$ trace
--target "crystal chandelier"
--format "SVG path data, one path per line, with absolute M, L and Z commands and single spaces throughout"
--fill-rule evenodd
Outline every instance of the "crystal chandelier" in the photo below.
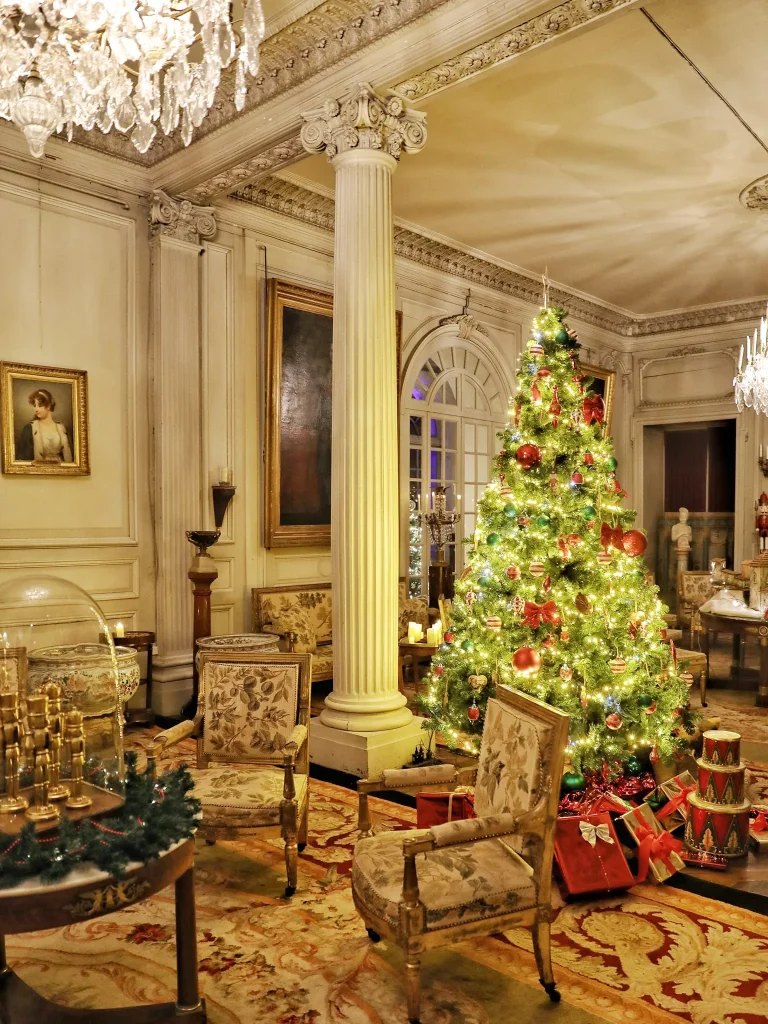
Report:
M 760 324 L 758 341 L 758 332 L 756 328 L 752 339 L 747 335 L 746 348 L 746 366 L 744 366 L 744 345 L 741 346 L 737 375 L 733 379 L 735 394 L 735 400 L 739 413 L 745 408 L 754 408 L 757 413 L 768 415 L 768 320 L 763 316 Z
M 236 36 L 228 0 L 0 0 L 0 117 L 14 122 L 24 133 L 33 156 L 40 158 L 49 135 L 66 127 L 70 141 L 74 124 L 108 133 L 113 127 L 129 136 L 139 152 L 147 152 L 159 127 L 167 136 L 179 126 L 185 146 L 212 106 L 222 71 L 236 56 L 235 103 L 238 110 L 243 109 L 246 93 L 246 75 L 258 73 L 259 47 L 265 32 L 261 0 L 244 0 L 244 13 Z

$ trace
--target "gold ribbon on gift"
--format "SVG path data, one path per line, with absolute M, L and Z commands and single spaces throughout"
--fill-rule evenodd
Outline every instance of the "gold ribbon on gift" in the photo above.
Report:
M 471 786 L 457 786 L 454 790 L 448 793 L 448 811 L 447 822 L 452 822 L 452 809 L 453 799 L 455 795 L 467 795 L 469 794 L 474 795 L 475 789 Z

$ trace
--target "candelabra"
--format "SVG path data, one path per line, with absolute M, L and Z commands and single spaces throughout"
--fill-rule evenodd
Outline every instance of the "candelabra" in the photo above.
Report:
M 429 602 L 431 607 L 437 607 L 440 596 L 447 599 L 453 598 L 453 573 L 445 558 L 445 545 L 454 538 L 456 525 L 462 516 L 459 512 L 447 510 L 446 488 L 442 484 L 433 492 L 431 512 L 419 514 L 420 523 L 429 527 L 432 543 L 437 549 L 437 557 L 429 564 Z

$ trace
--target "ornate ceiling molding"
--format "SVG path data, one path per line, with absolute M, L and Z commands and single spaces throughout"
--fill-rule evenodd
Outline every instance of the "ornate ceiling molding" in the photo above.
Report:
M 260 72 L 250 82 L 244 110 L 237 113 L 234 101 L 235 70 L 233 65 L 225 71 L 213 106 L 200 128 L 196 129 L 194 138 L 198 140 L 310 78 L 326 72 L 335 65 L 373 43 L 417 20 L 451 0 L 325 0 L 316 7 L 264 41 L 260 49 Z M 141 156 L 127 137 L 113 131 L 106 135 L 78 130 L 73 137 L 77 142 L 132 162 L 152 167 L 184 147 L 179 133 L 169 136 L 159 136 L 146 154 Z
M 620 9 L 634 5 L 638 0 L 567 0 L 545 13 L 539 15 L 397 85 L 393 90 L 412 102 L 433 95 L 459 82 L 521 55 L 552 40 Z
M 679 331 L 709 327 L 758 319 L 765 310 L 765 299 L 641 317 L 637 317 L 563 289 L 550 287 L 550 296 L 553 303 L 567 307 L 573 316 L 588 324 L 627 337 L 645 337 Z M 459 247 L 417 232 L 396 222 L 394 232 L 395 255 L 535 305 L 541 302 L 541 283 L 538 277 L 529 277 L 502 264 L 464 251 Z M 331 197 L 306 188 L 296 182 L 269 176 L 262 181 L 248 185 L 231 194 L 230 198 L 281 214 L 329 232 L 334 230 L 334 202 Z
M 254 157 L 223 172 L 183 193 L 184 197 L 194 202 L 207 201 L 218 195 L 226 193 L 260 177 L 265 176 L 290 165 L 306 155 L 300 136 L 296 136 L 284 142 L 278 144 Z
M 161 190 L 155 190 L 152 194 L 149 213 L 150 237 L 165 236 L 198 245 L 205 239 L 214 238 L 217 228 L 214 208 L 197 206 L 185 199 L 174 199 Z
M 745 187 L 741 192 L 739 196 L 739 203 L 749 210 L 768 211 L 768 175 L 756 179 Z

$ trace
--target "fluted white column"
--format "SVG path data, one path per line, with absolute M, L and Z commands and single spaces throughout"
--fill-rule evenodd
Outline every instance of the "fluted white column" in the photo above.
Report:
M 215 235 L 216 227 L 213 210 L 172 198 L 159 191 L 153 194 L 150 212 L 152 311 L 152 369 L 154 420 L 154 513 L 157 562 L 156 591 L 156 632 L 158 652 L 153 665 L 153 703 L 158 714 L 176 714 L 192 690 L 192 590 L 186 576 L 195 551 L 185 537 L 185 530 L 202 527 L 200 466 L 201 424 L 200 393 L 200 262 L 202 241 Z
M 380 95 L 363 83 L 340 102 L 330 101 L 306 115 L 301 137 L 310 152 L 327 151 L 336 174 L 333 357 L 333 426 L 331 529 L 333 580 L 334 683 L 319 720 L 329 728 L 359 733 L 372 733 L 417 727 L 398 687 L 398 608 L 399 530 L 396 338 L 393 231 L 391 201 L 391 179 L 401 152 L 418 152 L 426 139 L 424 115 L 408 109 L 399 97 Z

